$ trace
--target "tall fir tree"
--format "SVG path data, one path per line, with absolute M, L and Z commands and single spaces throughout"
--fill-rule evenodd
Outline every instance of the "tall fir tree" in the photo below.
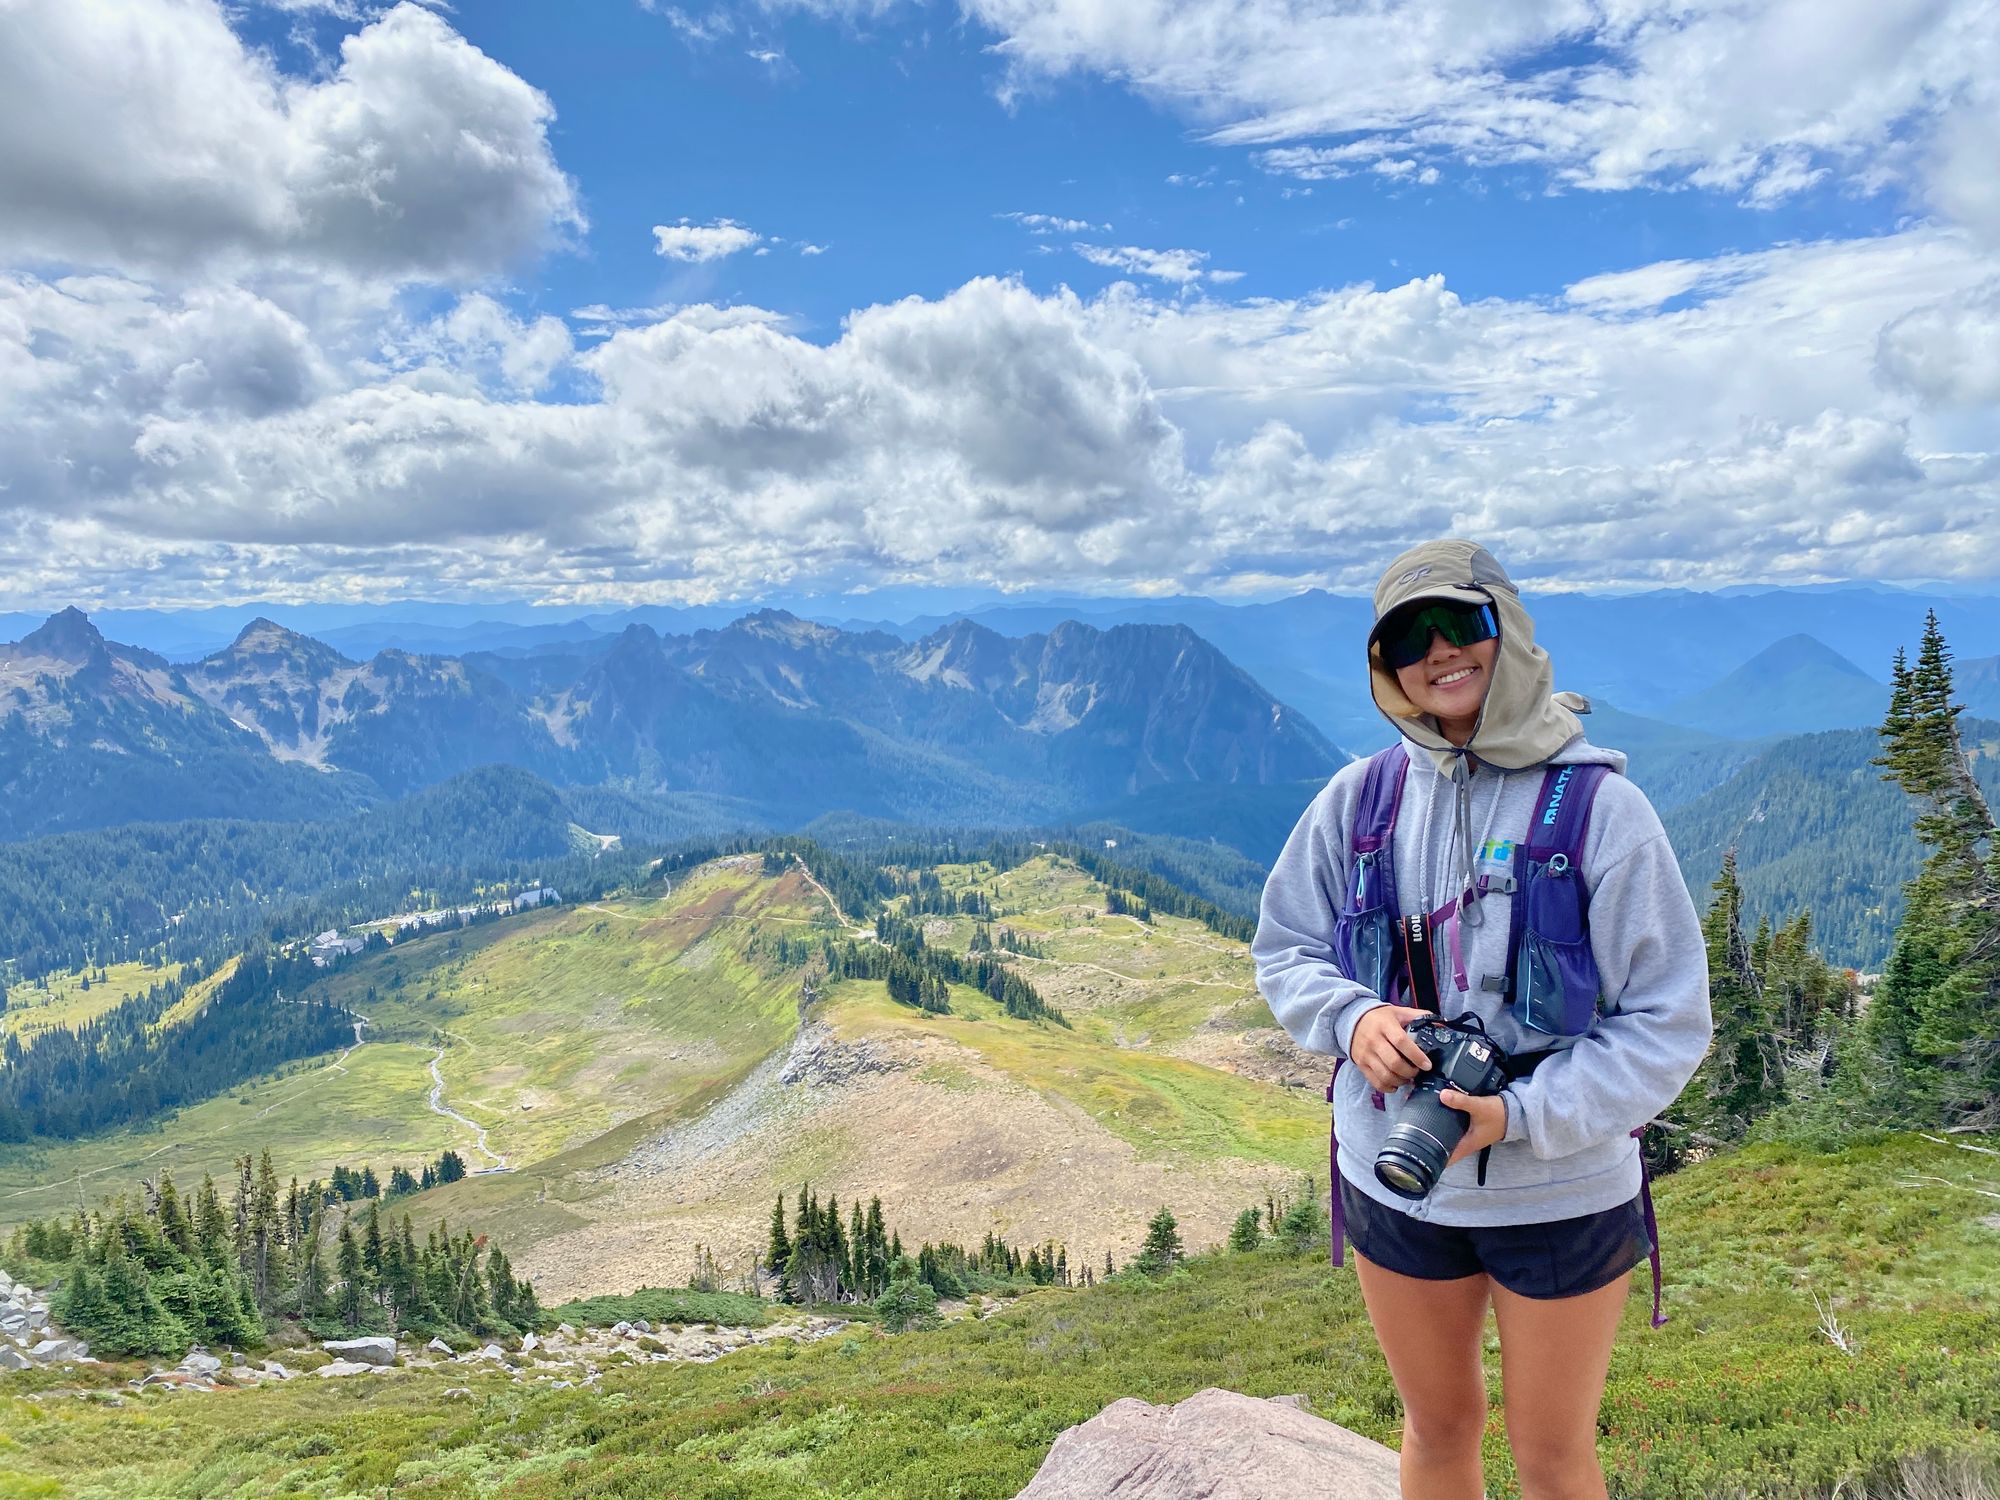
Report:
M 1734 849 L 1726 851 L 1721 870 L 1712 886 L 1713 898 L 1702 922 L 1707 958 L 1714 1037 L 1710 1051 L 1697 1074 L 1689 1122 L 1705 1136 L 1724 1141 L 1740 1140 L 1754 1121 L 1784 1100 L 1783 1066 L 1769 1006 L 1742 928 L 1742 897 Z
M 1915 833 L 1930 851 L 1917 877 L 1905 887 L 1905 911 L 1887 964 L 1868 1008 L 1865 1033 L 1881 1075 L 1855 1084 L 1880 1082 L 1887 1114 L 1901 1123 L 2000 1125 L 2000 839 L 1960 738 L 1948 648 L 1933 611 L 1927 616 L 1915 666 L 1899 651 L 1893 666 L 1891 701 L 1880 730 L 1883 751 L 1875 763 L 1918 802 Z

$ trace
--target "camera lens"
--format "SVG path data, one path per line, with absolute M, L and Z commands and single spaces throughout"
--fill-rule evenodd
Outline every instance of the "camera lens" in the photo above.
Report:
M 1399 1195 L 1413 1199 L 1423 1197 L 1429 1190 L 1430 1185 L 1412 1163 L 1406 1161 L 1399 1155 L 1392 1154 L 1386 1151 L 1379 1157 L 1374 1167 L 1379 1181 Z
M 1422 1198 L 1432 1190 L 1469 1124 L 1468 1116 L 1438 1102 L 1437 1086 L 1419 1087 L 1409 1099 L 1378 1153 L 1374 1167 L 1379 1182 L 1400 1196 L 1412 1199 Z

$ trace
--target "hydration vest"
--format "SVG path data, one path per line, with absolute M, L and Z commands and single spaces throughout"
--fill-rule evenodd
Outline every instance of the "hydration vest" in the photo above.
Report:
M 1481 989 L 1503 993 L 1518 1022 L 1530 1030 L 1553 1036 L 1581 1036 L 1590 1030 L 1598 1014 L 1602 985 L 1589 940 L 1587 891 L 1582 878 L 1582 851 L 1597 790 L 1611 769 L 1603 764 L 1559 764 L 1546 768 L 1527 837 L 1513 849 L 1510 875 L 1485 880 L 1481 893 L 1512 893 L 1505 974 L 1481 976 Z M 1342 974 L 1393 1004 L 1411 1005 L 1398 932 L 1400 913 L 1392 845 L 1410 757 L 1402 740 L 1370 757 L 1350 833 L 1348 877 L 1335 913 L 1334 959 Z M 1343 1214 L 1340 1198 L 1337 1136 L 1330 1125 L 1331 1256 L 1336 1267 L 1343 1262 Z M 1658 1230 L 1642 1153 L 1642 1200 L 1647 1231 L 1653 1243 L 1654 1327 L 1663 1324 Z M 1549 1053 L 1528 1053 L 1516 1060 L 1514 1076 L 1524 1076 Z M 1325 1096 L 1331 1106 L 1342 1060 L 1337 1060 Z M 1437 917 L 1463 902 L 1470 893 L 1460 893 Z M 1385 1107 L 1382 1095 L 1373 1092 L 1375 1108 Z

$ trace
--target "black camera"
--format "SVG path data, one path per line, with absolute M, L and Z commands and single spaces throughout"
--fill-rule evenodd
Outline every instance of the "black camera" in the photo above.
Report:
M 1430 1060 L 1430 1066 L 1414 1080 L 1410 1095 L 1379 1151 L 1374 1166 L 1377 1179 L 1394 1193 L 1409 1199 L 1421 1199 L 1431 1191 L 1471 1122 L 1468 1114 L 1441 1104 L 1438 1094 L 1448 1086 L 1469 1095 L 1496 1095 L 1511 1077 L 1508 1056 L 1486 1033 L 1476 1018 L 1457 1022 L 1427 1018 L 1408 1023 L 1406 1030 Z

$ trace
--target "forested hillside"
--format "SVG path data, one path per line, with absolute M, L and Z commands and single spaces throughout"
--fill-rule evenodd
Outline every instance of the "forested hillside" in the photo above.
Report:
M 1777 918 L 1810 909 L 1821 949 L 1836 962 L 1871 970 L 1881 967 L 1903 908 L 1903 884 L 1917 874 L 1923 851 L 1911 832 L 1907 799 L 1874 762 L 1881 745 L 1873 730 L 1840 730 L 1779 741 L 1748 762 L 1714 790 L 1662 813 L 1691 890 L 1704 895 L 1727 850 L 1734 847 L 1748 911 Z M 2000 794 L 2000 723 L 1966 719 L 1963 730 L 1977 776 L 1990 795 Z
M 584 892 L 624 877 L 631 854 L 601 852 L 596 842 L 575 837 L 571 812 L 560 794 L 525 771 L 498 766 L 475 771 L 401 801 L 334 819 L 300 823 L 228 820 L 139 823 L 18 843 L 0 863 L 0 972 L 28 979 L 47 972 L 150 956 L 170 959 L 215 958 L 256 932 L 282 939 L 394 913 L 405 908 L 466 899 L 489 887 L 536 878 Z M 654 812 L 653 827 L 670 825 L 674 814 Z M 702 824 L 689 816 L 680 830 L 697 831 Z

